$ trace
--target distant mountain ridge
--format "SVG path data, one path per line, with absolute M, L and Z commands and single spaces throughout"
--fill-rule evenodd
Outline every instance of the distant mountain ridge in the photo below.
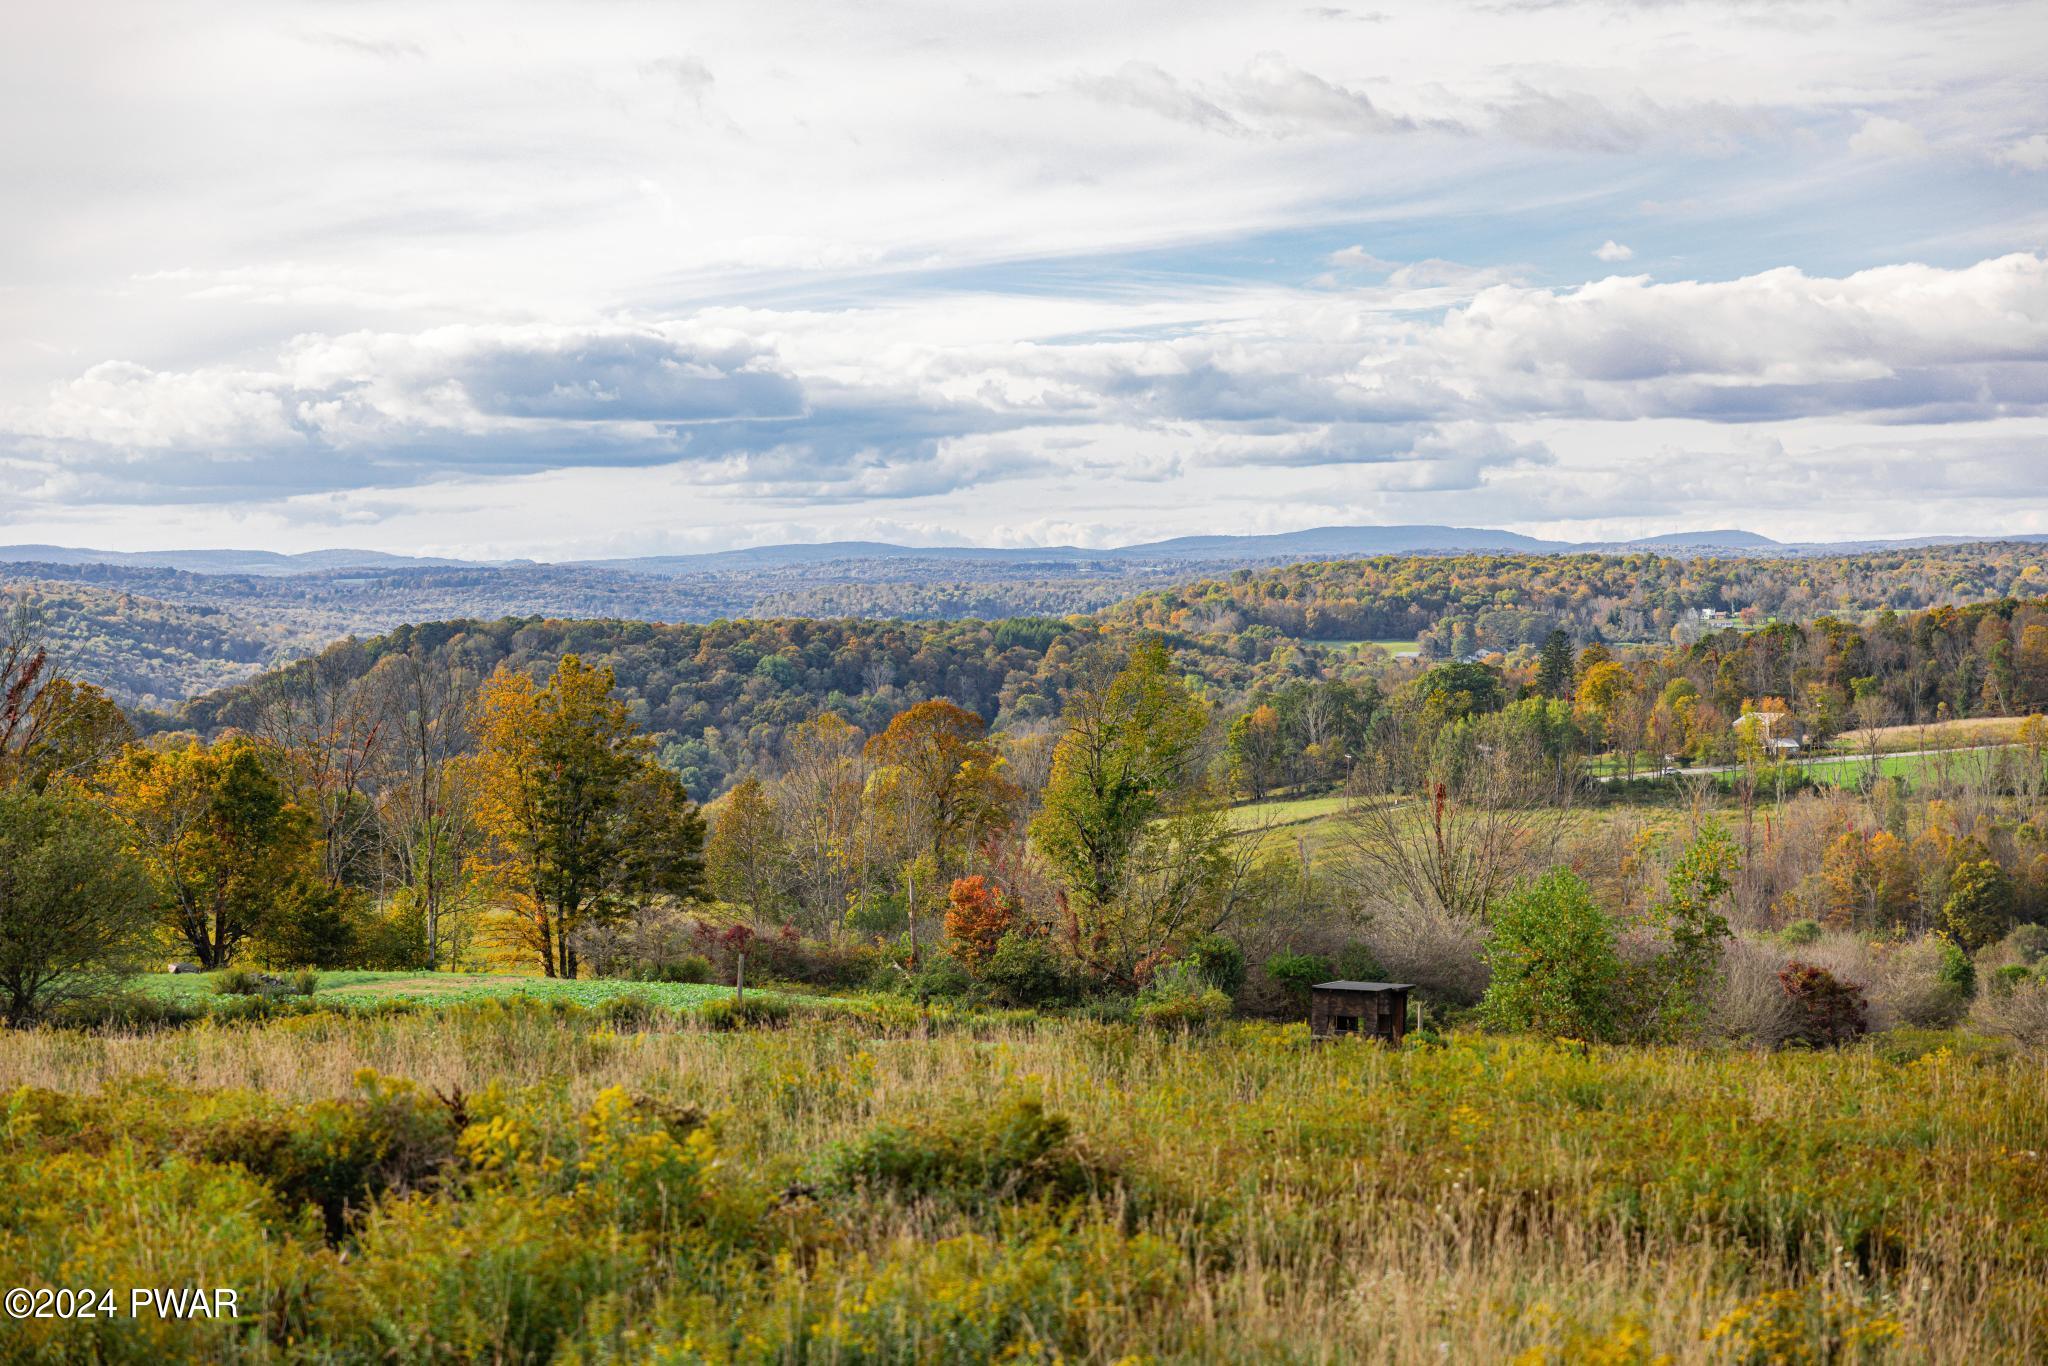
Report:
M 194 574 L 282 577 L 410 569 L 573 569 L 665 578 L 833 566 L 914 564 L 927 576 L 949 564 L 1006 574 L 1038 570 L 1058 576 L 1232 563 L 1250 565 L 1410 554 L 1506 553 L 1541 554 L 1650 552 L 1667 554 L 1784 555 L 1847 554 L 1976 543 L 2048 541 L 2044 532 L 1982 537 L 1947 535 L 1831 542 L 1783 542 L 1739 528 L 1681 531 L 1617 541 L 1579 542 L 1543 539 L 1505 530 L 1422 524 L 1328 526 L 1283 533 L 1186 536 L 1116 547 L 911 546 L 877 541 L 794 543 L 685 554 L 563 560 L 473 560 L 344 548 L 291 553 L 231 548 L 134 552 L 35 544 L 0 546 L 0 565 L 105 565 L 176 570 Z
M 904 560 L 1022 566 L 1129 565 L 1133 563 L 1294 560 L 1461 552 L 1588 553 L 1633 551 L 1816 554 L 1987 541 L 2043 541 L 2043 534 L 1981 537 L 1950 536 L 1788 543 L 1740 529 L 1681 531 L 1620 541 L 1576 542 L 1543 539 L 1505 530 L 1421 524 L 1330 526 L 1274 534 L 1186 536 L 1111 548 L 1060 547 L 911 546 L 875 541 L 796 543 L 687 554 L 569 560 L 564 565 L 651 575 L 714 574 L 725 570 L 783 568 L 850 561 Z M 489 561 L 402 555 L 373 550 L 333 549 L 294 553 L 233 549 L 129 552 L 47 545 L 0 545 L 0 563 L 107 564 L 176 569 L 203 574 L 296 575 L 360 568 L 473 567 L 534 564 L 531 560 Z

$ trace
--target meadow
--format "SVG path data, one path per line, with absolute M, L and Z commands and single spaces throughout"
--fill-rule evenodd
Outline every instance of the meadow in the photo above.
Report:
M 1401 1048 L 1310 1045 L 1303 1026 L 1243 1022 L 1196 1034 L 1069 1019 L 916 1010 L 798 1011 L 776 1028 L 714 1031 L 693 1015 L 509 999 L 402 1012 L 348 1010 L 148 1032 L 34 1030 L 0 1053 L 1 1280 L 78 1286 L 194 1283 L 239 1289 L 239 1321 L 35 1320 L 0 1324 L 10 1359 L 297 1361 L 1820 1361 L 2031 1360 L 2048 1350 L 2048 1097 L 2040 1061 L 1966 1035 L 1893 1033 L 1839 1052 L 1621 1048 L 1467 1034 Z

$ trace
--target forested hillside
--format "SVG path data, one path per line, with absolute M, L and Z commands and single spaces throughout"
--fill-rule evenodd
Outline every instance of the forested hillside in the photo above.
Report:
M 1646 554 L 1395 556 L 1244 571 L 1147 592 L 1103 613 L 1112 622 L 1156 629 L 1231 633 L 1259 626 L 1308 640 L 1412 638 L 1440 629 L 1444 654 L 1537 644 L 1556 625 L 1582 640 L 1668 641 L 1733 615 L 1753 625 L 1772 618 L 1806 622 L 1828 614 L 1860 616 L 1886 607 L 1899 611 L 2048 593 L 2048 546 L 2028 543 L 1988 543 L 1829 557 L 1797 558 L 1684 558 Z
M 1311 640 L 1419 639 L 1427 655 L 1449 658 L 1539 644 L 1558 625 L 1582 643 L 1691 640 L 1733 620 L 1748 625 L 1983 601 L 2048 592 L 2048 546 L 1996 543 L 1830 556 L 1683 558 L 1645 553 L 1421 555 L 1238 570 L 1224 577 L 1193 561 L 1132 565 L 894 558 L 725 567 L 715 572 L 655 574 L 579 565 L 413 565 L 327 570 L 292 575 L 205 573 L 127 564 L 11 565 L 0 569 L 0 593 L 36 596 L 71 669 L 132 706 L 162 707 L 247 678 L 272 662 L 308 655 L 343 636 L 373 636 L 407 623 L 508 617 L 705 623 L 728 618 L 862 618 L 911 621 L 988 620 L 1101 612 L 1105 624 L 1229 638 L 1254 629 Z M 1215 647 L 1243 658 L 1241 641 Z

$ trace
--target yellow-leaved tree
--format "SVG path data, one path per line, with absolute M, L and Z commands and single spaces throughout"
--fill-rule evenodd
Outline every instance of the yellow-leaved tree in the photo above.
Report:
M 502 937 L 552 977 L 577 975 L 577 930 L 613 920 L 656 897 L 689 898 L 701 892 L 705 825 L 678 778 L 651 757 L 651 742 L 634 725 L 609 668 L 593 668 L 566 654 L 544 686 L 526 674 L 501 668 L 482 685 L 476 704 L 476 751 L 461 767 L 486 848 L 472 865 L 499 914 Z

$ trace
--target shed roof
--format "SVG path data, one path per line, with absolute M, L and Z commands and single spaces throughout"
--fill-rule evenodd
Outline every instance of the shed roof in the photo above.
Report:
M 1413 984 L 1407 983 L 1379 982 L 1368 982 L 1341 980 L 1315 984 L 1314 990 L 1369 991 L 1406 990 L 1412 989 Z

